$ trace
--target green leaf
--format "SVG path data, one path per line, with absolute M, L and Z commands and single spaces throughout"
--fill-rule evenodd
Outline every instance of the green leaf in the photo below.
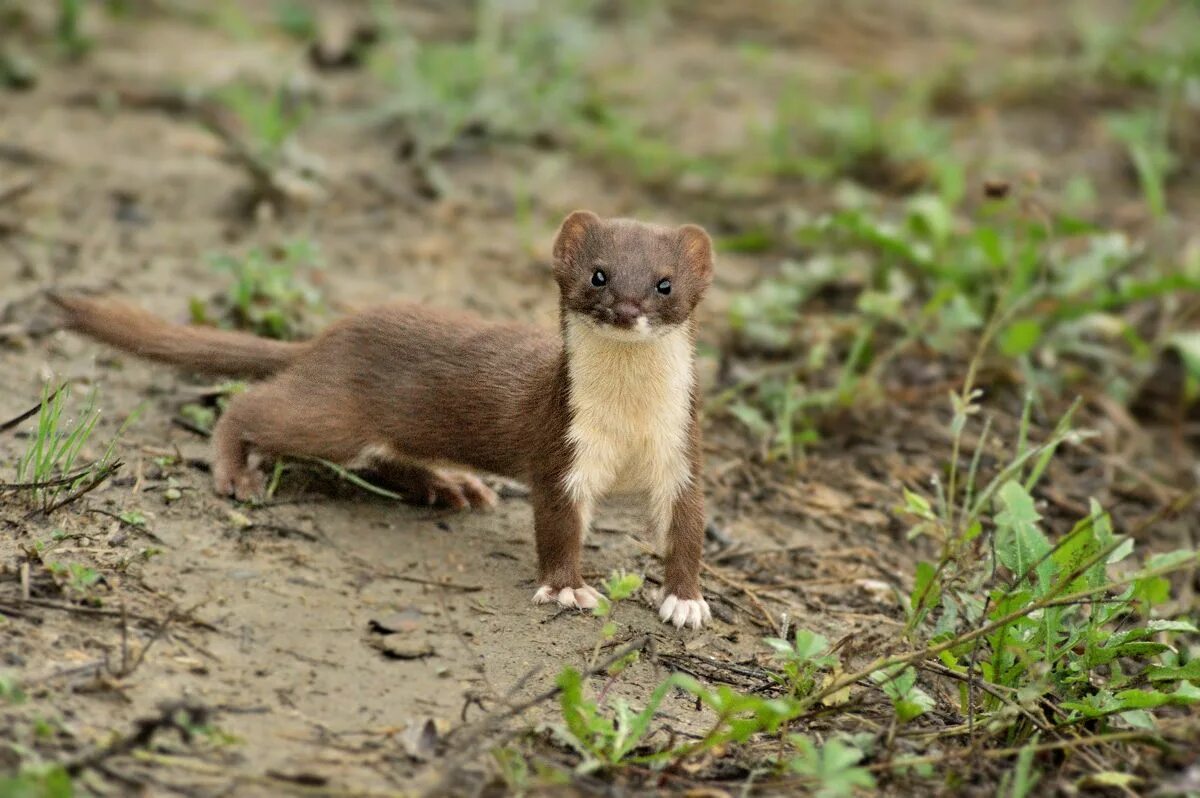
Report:
M 641 742 L 648 730 L 655 713 L 668 693 L 682 682 L 676 674 L 661 683 L 651 695 L 644 709 L 635 715 L 629 716 L 627 712 L 621 716 L 618 725 L 618 735 L 614 743 L 612 761 L 619 762 Z M 623 700 L 617 706 L 624 708 Z
M 941 585 L 935 583 L 937 572 L 934 566 L 929 563 L 922 561 L 917 564 L 913 591 L 910 597 L 910 610 L 915 613 L 924 608 L 937 604 L 941 596 Z
M 617 570 L 610 575 L 605 585 L 608 596 L 612 601 L 620 601 L 626 599 L 643 586 L 643 577 L 636 573 L 628 573 L 622 570 Z
M 999 337 L 999 346 L 1004 355 L 1011 357 L 1021 357 L 1033 350 L 1040 340 L 1043 334 L 1043 328 L 1041 323 L 1032 319 L 1021 319 L 1008 326 Z
M 869 789 L 874 788 L 875 780 L 869 771 L 857 765 L 863 757 L 863 752 L 834 738 L 818 749 L 806 736 L 792 735 L 791 742 L 800 750 L 800 754 L 788 763 L 793 772 L 809 777 L 816 781 L 818 786 L 816 793 L 820 798 L 838 798 L 853 795 L 856 788 Z
M 1151 556 L 1146 559 L 1144 567 L 1138 574 L 1163 569 L 1174 569 L 1200 561 L 1200 552 L 1188 549 L 1182 549 Z
M 933 708 L 936 704 L 933 698 L 916 686 L 917 673 L 910 665 L 900 669 L 892 668 L 874 672 L 870 677 L 892 701 L 900 723 L 906 723 L 918 717 Z
M 758 436 L 765 438 L 770 436 L 774 428 L 760 409 L 745 402 L 739 401 L 730 405 L 728 409 L 731 415 L 748 428 L 750 432 Z
M 1098 555 L 1102 548 L 1095 529 L 1097 518 L 1093 516 L 1079 522 L 1051 555 L 1059 574 L 1065 576 L 1076 572 L 1083 563 Z M 1104 584 L 1106 580 L 1104 562 L 1098 562 L 1090 567 L 1067 588 L 1068 592 L 1088 587 L 1096 587 Z
M 1171 703 L 1170 695 L 1154 690 L 1127 690 L 1115 694 L 1116 704 L 1122 711 L 1136 709 L 1151 709 Z
M 1137 794 L 1132 788 L 1143 780 L 1134 774 L 1111 771 L 1102 771 L 1095 773 L 1088 774 L 1077 781 L 1076 786 L 1081 789 L 1110 788 L 1130 795 Z
M 1010 480 L 999 489 L 998 497 L 1005 509 L 996 515 L 997 532 L 996 547 L 1001 562 L 1020 580 L 1036 565 L 1041 596 L 1053 583 L 1055 564 L 1047 555 L 1051 552 L 1051 545 L 1036 524 L 1042 519 L 1035 509 L 1032 497 L 1020 483 Z
M 1033 757 L 1039 736 L 1035 735 L 1027 746 L 1022 749 L 1018 756 L 1016 766 L 1013 771 L 1005 776 L 1000 793 L 1008 798 L 1024 798 L 1030 794 L 1041 776 L 1032 769 Z
M 1146 670 L 1146 677 L 1152 681 L 1200 680 L 1200 659 L 1195 659 L 1180 667 L 1164 666 L 1152 666 Z
M 1200 379 L 1200 331 L 1188 331 L 1176 333 L 1168 339 L 1168 346 L 1176 350 L 1181 357 L 1188 375 L 1195 379 Z
M 929 500 L 918 494 L 904 487 L 903 492 L 905 503 L 905 510 L 914 515 L 925 520 L 936 520 Z
M 565 724 L 573 743 L 585 753 L 595 753 L 594 733 L 597 720 L 603 720 L 597 717 L 597 708 L 594 703 L 583 698 L 583 676 L 572 667 L 566 667 L 559 674 L 556 683 L 560 690 L 560 707 Z
M 1170 599 L 1171 584 L 1169 580 L 1163 577 L 1146 577 L 1134 581 L 1132 598 L 1152 606 L 1163 604 Z
M 801 659 L 812 659 L 824 653 L 829 647 L 829 642 L 827 638 L 819 634 L 803 629 L 798 629 L 795 634 L 795 652 L 797 657 Z

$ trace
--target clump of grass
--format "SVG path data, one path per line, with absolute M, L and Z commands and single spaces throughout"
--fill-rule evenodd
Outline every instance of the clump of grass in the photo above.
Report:
M 37 414 L 36 427 L 25 450 L 16 462 L 16 480 L 11 487 L 27 497 L 31 505 L 42 512 L 50 512 L 72 497 L 81 495 L 107 478 L 120 464 L 115 458 L 115 444 L 120 435 L 137 414 L 131 414 L 105 448 L 100 458 L 84 465 L 79 462 L 80 454 L 91 440 L 101 413 L 96 405 L 98 392 L 95 388 L 89 393 L 82 408 L 74 416 L 67 413 L 71 390 L 69 383 L 52 391 L 48 384 L 43 388 L 42 401 Z
M 474 38 L 464 42 L 419 41 L 406 34 L 398 23 L 381 10 L 380 28 L 388 32 L 386 44 L 373 55 L 372 68 L 391 88 L 391 97 L 378 110 L 383 118 L 402 121 L 414 137 L 419 156 L 438 152 L 472 131 L 491 137 L 528 137 L 557 130 L 562 120 L 572 115 L 585 97 L 581 73 L 583 56 L 589 49 L 591 38 L 586 17 L 591 5 L 587 2 L 538 3 L 517 12 L 494 0 L 478 3 Z
M 296 134 L 310 115 L 310 101 L 305 95 L 286 85 L 271 89 L 236 82 L 214 93 L 215 110 L 201 115 L 201 120 L 208 129 L 224 141 L 232 155 L 249 174 L 253 182 L 248 207 L 257 210 L 260 201 L 279 208 L 291 205 L 310 205 L 324 197 L 323 181 L 325 170 L 323 162 L 300 147 Z
M 908 194 L 923 187 L 942 183 L 942 164 L 949 142 L 944 126 L 924 113 L 925 87 L 918 84 L 912 89 L 879 85 L 859 79 L 839 93 L 850 98 L 837 104 L 816 101 L 801 86 L 792 86 L 780 94 L 771 123 L 758 133 L 755 149 L 762 154 L 741 157 L 761 160 L 756 168 L 772 176 L 805 178 L 820 183 L 839 178 L 850 178 L 863 186 L 891 193 Z M 884 102 L 883 96 L 899 98 Z
M 230 276 L 231 283 L 227 291 L 213 300 L 211 305 L 198 298 L 193 298 L 190 304 L 193 323 L 203 324 L 217 323 L 275 339 L 290 339 L 307 336 L 312 316 L 325 311 L 324 295 L 318 286 L 321 260 L 318 248 L 309 240 L 294 240 L 274 249 L 255 248 L 241 256 L 222 254 L 211 257 L 213 268 Z
M 90 49 L 92 42 L 82 31 L 82 20 L 84 5 L 84 0 L 59 0 L 55 33 L 58 44 L 63 53 L 72 58 L 78 58 Z
M 984 340 L 984 358 L 1018 373 L 1035 392 L 1059 392 L 1074 381 L 1093 380 L 1118 399 L 1128 398 L 1153 365 L 1153 355 L 1166 341 L 1150 338 L 1119 314 L 1137 304 L 1157 301 L 1169 314 L 1168 296 L 1200 289 L 1200 274 L 1151 257 L 1125 235 L 1054 215 L 1041 205 L 1015 196 L 989 203 L 970 221 L 957 216 L 939 196 L 922 195 L 909 199 L 898 219 L 860 204 L 828 214 L 799 228 L 799 241 L 814 253 L 807 262 L 786 264 L 777 275 L 732 302 L 730 319 L 739 349 L 774 361 L 718 396 L 715 406 L 729 410 L 761 441 L 767 457 L 792 457 L 813 438 L 821 415 L 852 404 L 879 400 L 888 368 L 908 352 L 926 352 L 959 362 L 970 356 L 973 342 Z M 843 297 L 832 304 L 825 297 L 832 293 Z
M 216 100 L 236 117 L 245 136 L 257 157 L 270 164 L 277 164 L 282 161 L 284 148 L 309 116 L 309 107 L 304 101 L 285 89 L 263 90 L 247 84 L 238 83 L 227 86 L 216 93 Z
M 1179 159 L 1170 146 L 1167 115 L 1157 110 L 1142 110 L 1109 115 L 1107 122 L 1108 131 L 1125 146 L 1130 161 L 1135 171 L 1148 208 L 1156 219 L 1163 220 L 1168 212 L 1166 183 L 1179 165 Z
M 317 21 L 313 12 L 308 6 L 295 0 L 277 0 L 273 7 L 276 23 L 279 28 L 291 37 L 303 42 L 311 41 L 317 34 Z

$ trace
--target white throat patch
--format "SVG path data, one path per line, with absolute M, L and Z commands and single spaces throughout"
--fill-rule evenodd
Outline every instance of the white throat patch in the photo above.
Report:
M 686 325 L 646 334 L 634 329 L 630 338 L 611 335 L 572 313 L 567 318 L 564 331 L 569 366 L 571 422 L 568 435 L 574 449 L 574 460 L 563 484 L 572 498 L 583 506 L 586 518 L 594 502 L 607 493 L 642 493 L 649 499 L 653 527 L 660 532 L 670 522 L 671 503 L 691 477 L 687 451 L 694 375 L 692 342 Z

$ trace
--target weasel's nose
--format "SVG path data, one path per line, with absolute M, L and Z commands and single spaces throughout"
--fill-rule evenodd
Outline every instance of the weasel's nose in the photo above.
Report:
M 626 300 L 622 300 L 617 302 L 613 308 L 614 320 L 615 324 L 622 327 L 633 327 L 642 311 L 639 305 L 631 301 Z

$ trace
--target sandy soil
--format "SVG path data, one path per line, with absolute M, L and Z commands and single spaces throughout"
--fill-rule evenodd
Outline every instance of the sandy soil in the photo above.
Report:
M 239 507 L 210 493 L 207 441 L 173 423 L 179 409 L 208 385 L 56 331 L 42 293 L 48 287 L 85 287 L 120 293 L 175 319 L 185 319 L 189 297 L 210 297 L 226 285 L 205 256 L 309 237 L 324 253 L 324 288 L 336 315 L 388 295 L 554 325 L 557 299 L 546 261 L 554 224 L 575 206 L 669 222 L 695 219 L 718 228 L 768 216 L 785 203 L 820 208 L 823 198 L 784 193 L 723 205 L 702 191 L 662 194 L 567 152 L 515 146 L 459 152 L 442 163 L 454 191 L 433 201 L 419 196 L 391 135 L 337 118 L 369 102 L 365 80 L 314 73 L 298 46 L 279 35 L 247 41 L 167 15 L 154 15 L 146 25 L 104 25 L 85 64 L 45 71 L 35 92 L 0 94 L 0 187 L 30 180 L 31 190 L 0 208 L 0 222 L 19 219 L 20 231 L 0 239 L 0 421 L 29 408 L 46 378 L 99 387 L 104 413 L 90 456 L 141 406 L 116 448 L 124 467 L 98 491 L 49 518 L 28 519 L 15 502 L 0 509 L 0 599 L 7 614 L 20 585 L 15 564 L 32 545 L 63 533 L 43 559 L 92 565 L 103 577 L 88 592 L 102 601 L 101 613 L 44 574 L 33 574 L 31 598 L 0 625 L 0 667 L 19 677 L 35 700 L 19 711 L 51 718 L 62 751 L 83 752 L 172 700 L 203 704 L 220 732 L 190 746 L 167 736 L 153 752 L 115 768 L 159 793 L 276 794 L 283 789 L 396 790 L 439 777 L 420 736 L 430 718 L 439 738 L 501 706 L 500 696 L 530 697 L 548 688 L 562 665 L 588 662 L 601 621 L 530 604 L 534 577 L 530 505 L 514 485 L 494 513 L 447 513 L 395 504 L 301 467 L 288 472 L 275 499 L 264 507 Z M 621 607 L 615 648 L 649 633 L 654 651 L 702 671 L 705 659 L 752 664 L 773 624 L 802 624 L 844 641 L 844 656 L 868 657 L 901 616 L 895 594 L 916 555 L 891 511 L 902 485 L 926 480 L 937 464 L 939 413 L 901 408 L 879 415 L 849 415 L 796 469 L 753 462 L 753 447 L 726 418 L 708 423 L 707 480 L 712 519 L 736 544 L 710 543 L 706 589 L 718 620 L 701 634 L 661 626 L 646 596 Z M 838 14 L 835 4 L 815 4 L 800 17 L 766 3 L 713 5 L 668 26 L 652 56 L 662 71 L 646 91 L 684 75 L 721 84 L 747 108 L 771 93 L 771 85 L 725 69 L 722 31 L 776 46 L 772 70 L 812 69 L 819 77 L 854 68 L 865 51 L 885 52 L 899 73 L 961 36 L 973 40 L 986 60 L 1040 42 L 1018 12 L 980 3 L 951 30 L 915 12 Z M 185 116 L 110 105 L 114 91 L 174 85 L 215 86 L 246 75 L 269 81 L 294 73 L 311 82 L 324 113 L 300 135 L 305 149 L 325 160 L 328 198 L 313 207 L 255 219 L 237 210 L 248 179 L 218 139 Z M 1003 152 L 1008 169 L 1036 161 L 1052 183 L 1087 165 L 1100 184 L 1114 187 L 1113 213 L 1137 195 L 1110 148 L 1060 140 L 1049 110 L 1024 109 L 1025 121 L 985 119 L 956 145 L 968 153 Z M 656 575 L 635 514 L 616 505 L 605 510 L 587 544 L 586 569 L 595 578 L 621 567 Z M 776 258 L 728 254 L 704 314 L 702 338 L 711 348 L 721 343 L 729 297 L 777 267 Z M 616 689 L 638 694 L 666 675 L 666 660 L 646 656 Z M 699 728 L 704 717 L 689 700 L 674 696 L 663 712 L 680 735 Z M 532 174 L 532 231 L 518 225 L 513 186 Z M 26 444 L 28 426 L 0 435 L 0 462 L 13 462 Z M 438 31 L 439 19 L 427 4 L 414 4 L 407 17 L 418 30 Z M 90 774 L 91 788 L 114 795 L 127 788 L 118 776 Z M 707 118 L 707 111 L 678 97 L 660 113 Z M 910 453 L 878 438 L 907 429 L 920 436 Z M 733 126 L 736 104 L 713 117 L 714 136 Z M 703 357 L 706 389 L 717 381 L 718 361 Z M 132 510 L 148 519 L 139 529 L 114 518 Z M 534 720 L 552 717 L 552 703 L 529 711 Z M 384 641 L 373 621 L 398 629 Z

